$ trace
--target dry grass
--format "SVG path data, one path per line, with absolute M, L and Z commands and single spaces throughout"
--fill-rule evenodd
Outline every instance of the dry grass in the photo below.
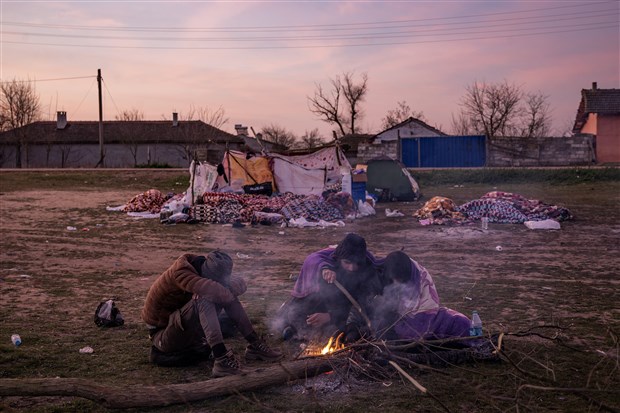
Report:
M 431 272 L 444 304 L 469 315 L 476 308 L 483 318 L 486 331 L 515 333 L 538 327 L 527 334 L 506 336 L 502 363 L 473 363 L 431 370 L 401 365 L 437 399 L 425 396 L 392 368 L 389 380 L 373 381 L 335 374 L 269 388 L 254 394 L 234 395 L 192 404 L 157 409 L 163 412 L 200 412 L 277 411 L 281 412 L 418 411 L 486 412 L 497 411 L 612 411 L 620 409 L 618 364 L 620 221 L 620 181 L 591 181 L 559 186 L 547 183 L 481 184 L 422 186 L 425 199 L 413 203 L 377 206 L 377 216 L 347 223 L 346 228 L 314 229 L 283 229 L 263 226 L 238 229 L 216 225 L 162 225 L 156 220 L 136 220 L 104 210 L 107 205 L 120 205 L 137 193 L 155 186 L 164 192 L 185 190 L 188 183 L 179 171 L 138 171 L 115 177 L 107 171 L 99 187 L 97 175 L 56 175 L 42 186 L 40 173 L 0 173 L 0 238 L 0 378 L 32 378 L 75 377 L 118 386 L 182 383 L 209 379 L 210 362 L 186 368 L 164 369 L 148 364 L 149 341 L 139 315 L 147 289 L 157 275 L 182 252 L 203 253 L 213 248 L 249 255 L 251 259 L 235 258 L 235 270 L 246 278 L 250 288 L 242 298 L 259 332 L 267 333 L 268 320 L 293 285 L 288 275 L 298 270 L 306 254 L 337 241 L 349 230 L 365 236 L 371 250 L 380 256 L 401 246 Z M 531 231 L 521 225 L 492 225 L 486 234 L 475 227 L 422 227 L 409 215 L 433 195 L 449 196 L 459 203 L 474 199 L 495 188 L 569 207 L 577 219 L 562 223 L 561 231 Z M 0 397 L 0 410 L 38 412 L 107 411 L 98 404 L 79 398 Z M 99 329 L 93 322 L 94 311 L 100 299 L 114 297 L 127 321 L 123 328 Z M 384 207 L 401 209 L 405 218 L 385 218 Z M 292 358 L 299 349 L 269 337 Z M 9 339 L 14 332 L 22 335 L 23 345 L 15 349 Z M 228 342 L 239 353 L 245 347 L 240 337 Z M 96 349 L 92 355 L 79 354 L 78 349 L 88 345 Z M 81 230 L 67 232 L 69 224 Z

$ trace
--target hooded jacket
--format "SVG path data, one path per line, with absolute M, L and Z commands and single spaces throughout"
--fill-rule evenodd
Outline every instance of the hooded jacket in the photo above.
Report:
M 144 322 L 155 327 L 161 328 L 167 325 L 170 314 L 181 308 L 192 299 L 193 294 L 203 297 L 216 304 L 224 305 L 233 301 L 235 297 L 244 293 L 247 288 L 245 282 L 242 278 L 233 276 L 231 278 L 229 289 L 217 282 L 207 278 L 202 278 L 191 262 L 199 256 L 189 254 L 183 254 L 171 266 L 158 277 L 149 289 L 141 315 Z

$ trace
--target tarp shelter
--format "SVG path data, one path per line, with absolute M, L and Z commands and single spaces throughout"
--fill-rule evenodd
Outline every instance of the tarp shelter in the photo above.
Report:
M 321 195 L 325 188 L 342 181 L 342 175 L 350 173 L 351 166 L 344 154 L 338 146 L 331 146 L 306 155 L 286 156 L 278 154 L 268 155 L 247 154 L 236 151 L 227 151 L 224 156 L 220 168 L 204 163 L 193 163 L 190 167 L 191 185 L 188 191 L 193 196 L 192 203 L 205 192 L 244 192 L 243 186 L 261 184 L 270 182 L 274 192 L 283 193 L 289 192 L 298 195 Z
M 190 205 L 194 204 L 197 198 L 201 197 L 206 192 L 211 192 L 218 175 L 216 167 L 206 162 L 197 162 L 193 160 L 190 165 L 189 171 L 190 173 L 190 186 L 186 194 L 186 203 Z
M 273 172 L 278 189 L 280 193 L 290 192 L 295 194 L 306 195 L 320 195 L 327 186 L 340 182 L 342 178 L 343 171 L 350 172 L 351 166 L 341 150 L 336 146 L 331 146 L 306 155 L 288 156 L 276 154 L 271 155 L 273 163 Z
M 419 186 L 409 172 L 401 162 L 388 158 L 378 158 L 367 161 L 367 178 L 366 189 L 369 194 L 377 196 L 379 201 L 413 201 L 419 198 L 420 194 Z
M 276 190 L 276 183 L 269 165 L 269 158 L 265 156 L 249 154 L 236 151 L 227 151 L 224 155 L 222 162 L 223 170 L 227 179 L 225 180 L 223 175 L 217 177 L 217 187 L 219 192 L 228 187 L 229 191 L 238 192 L 243 192 L 243 186 L 259 184 L 270 182 L 274 191 Z

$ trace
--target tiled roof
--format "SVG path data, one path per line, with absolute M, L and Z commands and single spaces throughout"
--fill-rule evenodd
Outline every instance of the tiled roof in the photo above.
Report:
M 582 98 L 584 99 L 585 105 L 584 109 L 585 113 L 610 114 L 620 114 L 620 89 L 582 89 Z
M 590 113 L 593 113 L 601 115 L 620 115 L 620 89 L 600 89 L 582 89 L 581 92 L 582 98 L 577 113 L 573 129 L 573 132 L 577 133 L 581 131 Z
M 412 122 L 417 124 L 423 127 L 436 133 L 441 136 L 447 136 L 447 134 L 429 125 L 421 120 L 411 117 L 410 117 L 405 120 L 397 124 L 378 133 L 377 135 L 379 135 L 393 129 L 397 129 L 408 124 Z
M 209 143 L 227 143 L 244 144 L 243 139 L 200 121 L 179 121 L 177 126 L 173 126 L 172 121 L 103 121 L 103 134 L 105 143 L 196 143 L 200 142 Z M 25 132 L 28 143 L 99 143 L 99 123 L 95 121 L 69 121 L 64 129 L 57 129 L 57 121 L 39 121 L 27 125 L 14 131 L 8 131 L 0 133 L 0 142 L 14 142 L 18 133 Z

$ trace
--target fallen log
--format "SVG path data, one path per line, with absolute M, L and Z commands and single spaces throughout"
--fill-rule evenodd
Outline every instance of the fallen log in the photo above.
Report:
M 324 357 L 289 362 L 258 369 L 244 374 L 191 383 L 150 386 L 135 385 L 131 386 L 117 386 L 96 383 L 92 380 L 72 378 L 12 379 L 0 379 L 0 396 L 56 396 L 79 397 L 91 400 L 109 408 L 117 409 L 147 407 L 158 407 L 200 401 L 213 397 L 234 394 L 308 377 L 312 377 L 325 372 L 332 371 L 338 360 Z

